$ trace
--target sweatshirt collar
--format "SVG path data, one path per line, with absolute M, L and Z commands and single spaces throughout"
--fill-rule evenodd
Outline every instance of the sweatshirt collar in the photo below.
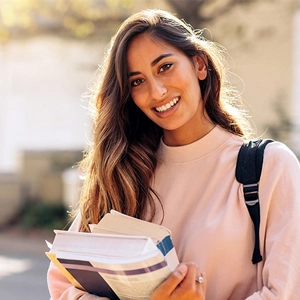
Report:
M 180 163 L 191 162 L 195 160 L 199 159 L 207 155 L 215 150 L 225 143 L 229 139 L 234 135 L 230 133 L 224 129 L 219 126 L 217 126 L 206 135 L 200 139 L 190 144 L 182 146 L 167 146 L 161 139 L 157 154 L 158 160 L 169 163 Z

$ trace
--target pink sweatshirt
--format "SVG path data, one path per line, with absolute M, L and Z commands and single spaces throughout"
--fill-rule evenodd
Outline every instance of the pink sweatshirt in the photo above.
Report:
M 294 154 L 283 144 L 276 142 L 269 144 L 266 149 L 260 184 L 261 223 L 260 228 L 260 244 L 263 261 L 254 266 L 251 261 L 254 243 L 254 234 L 252 222 L 245 204 L 241 186 L 235 179 L 235 170 L 237 154 L 242 143 L 242 139 L 229 133 L 217 126 L 208 135 L 189 145 L 178 147 L 169 147 L 161 143 L 158 155 L 159 161 L 153 182 L 153 186 L 160 196 L 164 207 L 164 219 L 162 224 L 171 230 L 174 244 L 181 262 L 195 261 L 207 277 L 207 300 L 300 300 L 300 172 L 299 163 Z M 76 289 L 70 285 L 51 263 L 48 274 L 48 284 L 52 300 L 77 299 L 106 299 L 90 295 Z M 154 222 L 160 223 L 162 215 L 158 207 Z M 76 220 L 71 230 L 77 230 L 79 220 Z

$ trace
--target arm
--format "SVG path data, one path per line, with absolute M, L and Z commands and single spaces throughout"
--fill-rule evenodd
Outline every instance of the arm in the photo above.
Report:
M 299 162 L 292 152 L 285 146 L 279 143 L 274 143 L 267 146 L 260 186 L 261 220 L 261 245 L 265 245 L 262 251 L 265 261 L 258 265 L 258 285 L 261 289 L 246 300 L 273 300 L 277 299 L 288 300 L 295 300 L 300 299 L 299 281 L 300 275 L 300 188 L 300 173 Z
M 49 267 L 47 277 L 48 285 L 49 293 L 50 291 L 51 300 L 78 300 L 76 299 L 85 300 L 91 300 L 108 299 L 106 298 L 101 298 L 97 296 L 89 294 L 88 293 L 74 287 L 61 273 L 51 262 Z

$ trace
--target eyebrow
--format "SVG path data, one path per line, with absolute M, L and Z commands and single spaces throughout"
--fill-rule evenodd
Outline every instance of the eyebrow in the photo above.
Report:
M 169 53 L 165 54 L 163 54 L 154 59 L 151 63 L 151 67 L 155 66 L 158 63 L 163 59 L 170 56 L 173 56 L 173 54 Z M 137 71 L 135 72 L 130 72 L 128 76 L 129 77 L 130 77 L 141 74 L 141 72 Z
M 152 67 L 156 65 L 158 62 L 164 58 L 174 55 L 170 53 L 167 54 L 163 54 L 159 56 L 151 62 L 151 65 Z

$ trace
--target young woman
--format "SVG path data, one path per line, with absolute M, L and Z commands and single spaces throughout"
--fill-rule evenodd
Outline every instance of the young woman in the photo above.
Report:
M 102 77 L 94 94 L 93 129 L 93 142 L 82 164 L 86 175 L 80 203 L 80 213 L 69 230 L 89 231 L 88 224 L 97 222 L 112 209 L 142 219 L 161 224 L 171 230 L 174 244 L 181 263 L 171 276 L 154 291 L 151 299 L 264 300 L 284 300 L 300 299 L 299 279 L 300 275 L 300 186 L 298 182 L 300 177 L 299 163 L 293 153 L 283 144 L 276 142 L 269 144 L 266 149 L 260 184 L 261 217 L 260 232 L 260 243 L 263 261 L 254 266 L 251 261 L 253 246 L 253 226 L 245 204 L 241 185 L 235 180 L 235 170 L 238 152 L 244 140 L 249 137 L 251 130 L 243 113 L 233 106 L 237 96 L 228 83 L 222 57 L 223 49 L 204 39 L 187 25 L 169 13 L 158 10 L 146 10 L 132 16 L 124 22 L 113 39 L 104 64 L 101 69 Z M 74 288 L 52 264 L 47 275 L 51 299 L 102 299 Z M 195 281 L 199 275 L 204 278 L 203 284 Z

